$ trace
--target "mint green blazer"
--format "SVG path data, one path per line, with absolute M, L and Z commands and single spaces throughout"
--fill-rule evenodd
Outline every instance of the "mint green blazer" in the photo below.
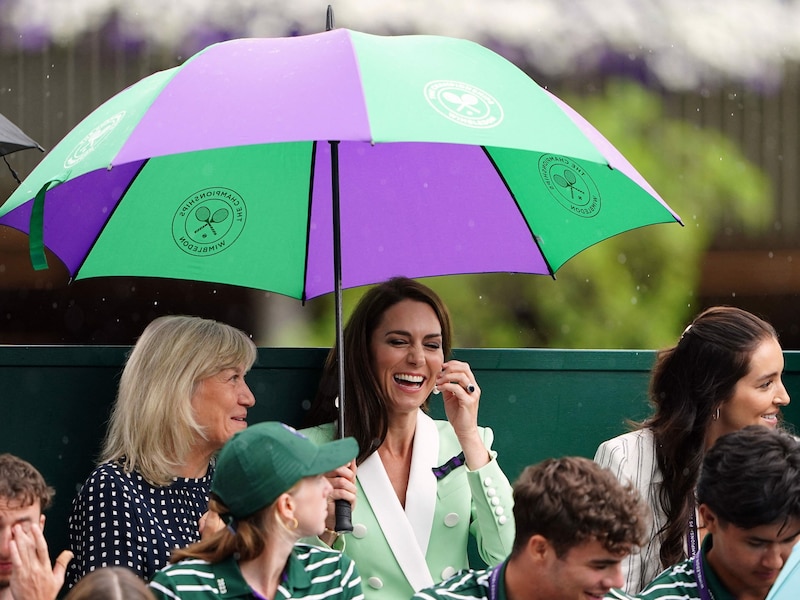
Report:
M 467 548 L 469 535 L 475 536 L 480 557 L 490 566 L 502 562 L 510 553 L 514 538 L 513 500 L 511 485 L 499 466 L 491 446 L 493 434 L 490 428 L 479 428 L 481 436 L 493 459 L 478 471 L 469 471 L 464 464 L 438 480 L 432 470 L 460 453 L 461 449 L 451 425 L 446 421 L 435 421 L 420 410 L 417 422 L 405 510 L 401 505 L 389 481 L 377 452 L 368 457 L 357 469 L 357 498 L 352 517 L 354 532 L 340 538 L 335 545 L 354 560 L 362 578 L 362 587 L 366 600 L 410 598 L 415 591 L 434 584 L 469 566 Z M 335 439 L 335 429 L 332 423 L 302 431 L 314 441 L 320 443 Z

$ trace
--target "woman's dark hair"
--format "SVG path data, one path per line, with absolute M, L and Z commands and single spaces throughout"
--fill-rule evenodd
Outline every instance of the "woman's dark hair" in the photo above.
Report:
M 372 368 L 373 358 L 371 347 L 371 337 L 386 311 L 403 300 L 412 300 L 429 305 L 436 315 L 442 330 L 442 348 L 445 358 L 449 356 L 452 342 L 452 329 L 448 310 L 436 293 L 425 285 L 405 277 L 395 277 L 370 289 L 360 300 L 343 331 L 346 410 L 344 428 L 345 435 L 354 437 L 359 443 L 358 465 L 378 448 L 385 438 L 388 426 L 387 399 Z M 338 394 L 338 350 L 335 345 L 330 351 L 324 365 L 319 387 L 306 420 L 306 426 L 313 426 L 334 421 L 339 417 L 335 401 Z
M 699 314 L 686 329 L 676 345 L 657 354 L 650 381 L 650 398 L 656 413 L 641 425 L 653 431 L 656 447 L 656 460 L 663 477 L 660 493 L 660 502 L 667 518 L 665 526 L 659 532 L 661 539 L 660 559 L 664 569 L 684 559 L 684 542 L 695 505 L 694 494 L 703 457 L 707 432 L 718 408 L 733 396 L 736 383 L 749 372 L 751 355 L 765 339 L 777 339 L 776 331 L 769 323 L 746 311 L 733 307 L 720 306 L 709 308 Z

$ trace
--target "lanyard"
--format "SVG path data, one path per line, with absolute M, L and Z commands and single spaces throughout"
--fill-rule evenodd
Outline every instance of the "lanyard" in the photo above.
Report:
M 702 553 L 698 551 L 692 558 L 696 580 L 697 580 L 698 591 L 700 596 L 700 600 L 714 600 L 714 597 L 710 589 L 706 580 L 703 568 Z
M 688 556 L 691 557 L 699 555 L 699 540 L 696 516 L 695 508 L 693 506 L 688 525 L 687 540 Z
M 505 563 L 499 563 L 491 572 L 489 578 L 489 589 L 488 600 L 499 600 L 499 580 L 502 568 Z

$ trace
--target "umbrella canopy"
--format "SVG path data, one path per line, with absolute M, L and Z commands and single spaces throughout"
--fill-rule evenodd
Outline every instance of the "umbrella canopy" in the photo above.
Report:
M 466 40 L 434 36 L 375 36 L 341 28 L 303 37 L 234 40 L 210 46 L 178 67 L 151 75 L 111 98 L 71 131 L 46 157 L 0 209 L 0 222 L 31 234 L 32 256 L 41 265 L 43 243 L 64 262 L 74 278 L 115 275 L 168 277 L 240 285 L 307 300 L 335 290 L 334 232 L 341 231 L 341 286 L 363 286 L 398 274 L 413 277 L 482 272 L 552 273 L 585 247 L 624 231 L 654 223 L 679 222 L 678 217 L 609 142 L 575 112 L 498 54 Z M 334 202 L 338 193 L 342 201 L 336 220 Z
M 36 148 L 43 152 L 44 150 L 40 145 L 28 136 L 18 127 L 4 116 L 0 113 L 0 156 L 3 156 L 20 150 Z
M 17 182 L 21 183 L 20 179 L 16 171 L 12 168 L 7 159 L 6 155 L 22 150 L 36 148 L 43 152 L 45 151 L 40 145 L 28 136 L 17 126 L 5 117 L 4 115 L 0 114 L 0 155 L 6 163 L 12 175 Z
M 178 67 L 151 75 L 104 103 L 69 133 L 0 208 L 0 222 L 29 233 L 33 267 L 45 267 L 44 245 L 58 255 L 74 278 L 120 275 L 176 278 L 239 285 L 306 299 L 335 291 L 339 379 L 339 435 L 343 435 L 345 407 L 341 291 L 400 275 L 411 277 L 501 271 L 552 275 L 564 262 L 588 246 L 634 227 L 680 220 L 626 160 L 587 122 L 500 55 L 466 40 L 432 36 L 379 37 L 341 28 L 295 38 L 241 39 L 210 46 Z M 337 502 L 337 530 L 351 530 L 347 502 Z

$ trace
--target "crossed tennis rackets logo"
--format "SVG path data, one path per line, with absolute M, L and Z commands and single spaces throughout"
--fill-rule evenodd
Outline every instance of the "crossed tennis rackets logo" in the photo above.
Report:
M 174 241 L 179 248 L 188 254 L 196 256 L 210 256 L 226 250 L 236 241 L 243 230 L 246 222 L 247 212 L 246 205 L 241 195 L 229 188 L 213 187 L 195 192 L 183 201 L 174 215 L 172 227 Z

